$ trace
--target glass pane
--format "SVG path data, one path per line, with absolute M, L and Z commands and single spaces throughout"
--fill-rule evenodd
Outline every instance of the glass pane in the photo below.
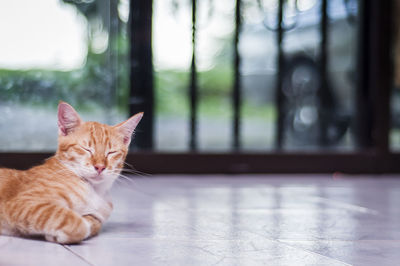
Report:
M 190 79 L 190 71 L 192 56 L 192 2 L 185 0 L 166 1 L 162 0 L 155 0 L 153 18 L 153 51 L 154 55 L 156 103 L 156 149 L 166 151 L 188 151 L 190 119 L 189 95 Z M 222 1 L 197 1 L 197 9 L 196 58 L 198 93 L 197 143 L 200 150 L 223 150 L 230 149 L 231 110 L 230 93 L 232 85 L 232 33 L 234 25 L 233 16 L 235 2 L 230 0 Z
M 328 60 L 327 73 L 327 87 L 322 91 L 320 78 L 321 40 L 321 1 L 315 0 L 284 1 L 283 12 L 283 51 L 285 66 L 281 74 L 283 81 L 283 150 L 317 150 L 324 148 L 339 150 L 349 150 L 354 148 L 354 142 L 350 126 L 355 113 L 354 107 L 356 83 L 353 77 L 356 70 L 357 24 L 357 0 L 348 1 L 336 0 L 328 1 L 328 37 L 327 56 Z M 244 1 L 244 24 L 240 42 L 240 49 L 243 60 L 241 68 L 244 96 L 244 119 L 243 126 L 244 148 L 252 150 L 272 150 L 276 144 L 277 105 L 276 86 L 278 71 L 277 26 L 278 0 L 252 1 Z M 321 122 L 326 124 L 325 136 L 328 144 L 321 147 Z M 325 97 L 327 105 L 322 104 L 322 97 Z
M 348 150 L 353 148 L 352 133 L 350 129 L 351 121 L 355 114 L 353 107 L 355 102 L 354 94 L 356 86 L 354 76 L 357 59 L 356 55 L 357 39 L 357 15 L 353 9 L 350 14 L 350 6 L 357 1 L 328 0 L 327 51 L 327 86 L 323 87 L 320 68 L 322 53 L 321 47 L 322 37 L 321 23 L 322 15 L 322 1 L 298 1 L 296 6 L 294 1 L 288 2 L 287 9 L 293 11 L 288 13 L 287 26 L 289 30 L 285 32 L 284 46 L 287 63 L 283 75 L 284 110 L 285 114 L 284 124 L 285 128 L 285 147 L 290 150 L 313 150 L 323 148 L 338 150 Z M 322 139 L 326 139 L 326 144 L 322 146 Z
M 198 21 L 197 25 L 198 33 L 197 60 L 200 102 L 199 107 L 199 149 L 205 151 L 226 151 L 231 149 L 232 137 L 232 103 L 231 99 L 233 82 L 233 35 L 235 22 L 234 18 L 235 4 L 235 0 L 219 0 L 217 1 L 198 1 Z
M 321 48 L 321 0 L 289 0 L 284 2 L 283 30 L 283 46 L 285 65 L 282 73 L 283 85 L 283 150 L 311 150 L 330 149 L 343 151 L 354 149 L 354 138 L 351 128 L 355 114 L 355 77 L 357 57 L 358 13 L 357 0 L 328 0 L 327 88 L 322 89 L 320 72 Z M 278 71 L 277 22 L 278 0 L 242 0 L 242 27 L 239 39 L 239 44 L 242 99 L 241 126 L 241 136 L 242 149 L 248 151 L 274 151 L 276 146 L 278 113 L 276 92 Z M 235 28 L 235 0 L 222 1 L 197 1 L 197 22 L 196 57 L 199 92 L 198 143 L 201 151 L 231 151 L 233 131 L 232 88 L 234 78 L 233 59 L 233 36 Z M 188 93 L 192 46 L 191 39 L 191 9 L 192 1 L 180 0 L 172 0 L 168 1 L 156 0 L 154 4 L 153 47 L 156 72 L 157 112 L 157 124 L 156 128 L 157 148 L 163 150 L 188 150 L 189 108 Z M 320 140 L 324 137 L 327 141 L 323 146 Z
M 184 151 L 188 149 L 189 121 L 189 109 L 188 94 L 191 58 L 192 51 L 191 40 L 191 5 L 190 1 L 182 0 L 171 1 L 159 0 L 153 0 L 153 59 L 155 83 L 156 116 L 155 129 L 155 144 L 156 150 L 163 151 Z
M 94 120 L 112 124 L 123 120 L 127 114 L 128 77 L 127 56 L 128 52 L 127 23 L 129 12 L 129 0 L 101 1 L 46 0 L 40 1 L 16 0 L 0 2 L 0 33 L 3 37 L 0 43 L 0 120 L 0 151 L 55 151 L 57 137 L 57 121 L 56 108 L 59 100 L 66 101 L 75 107 L 85 120 Z
M 242 60 L 240 68 L 243 95 L 242 126 L 242 144 L 244 150 L 262 151 L 271 150 L 275 147 L 276 134 L 277 108 L 275 95 L 278 70 L 277 63 L 278 51 L 276 43 L 276 32 L 272 27 L 276 27 L 277 9 L 277 1 L 258 1 L 246 0 L 243 4 L 243 23 L 239 45 L 239 49 Z

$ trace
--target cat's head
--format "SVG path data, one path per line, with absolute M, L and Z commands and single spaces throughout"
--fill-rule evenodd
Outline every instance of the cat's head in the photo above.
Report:
M 73 107 L 64 102 L 60 102 L 58 108 L 58 126 L 59 130 L 58 147 L 56 155 L 58 159 L 72 171 L 94 185 L 100 185 L 109 188 L 119 175 L 124 163 L 128 150 L 132 134 L 143 116 L 143 113 L 138 113 L 127 120 L 115 126 L 111 126 L 95 122 L 83 122 Z

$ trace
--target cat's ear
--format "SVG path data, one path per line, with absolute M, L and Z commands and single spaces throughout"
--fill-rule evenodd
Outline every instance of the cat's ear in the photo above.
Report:
M 58 121 L 59 135 L 65 136 L 71 133 L 77 127 L 82 123 L 82 121 L 77 113 L 72 106 L 64 102 L 60 101 L 59 105 L 58 106 Z
M 132 134 L 139 123 L 143 116 L 143 112 L 142 112 L 133 116 L 127 120 L 115 126 L 116 129 L 122 134 L 123 138 L 124 144 L 129 145 L 130 143 Z

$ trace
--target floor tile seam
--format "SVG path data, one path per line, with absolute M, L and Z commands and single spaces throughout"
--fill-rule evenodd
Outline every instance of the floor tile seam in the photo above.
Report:
M 341 261 L 337 259 L 326 256 L 319 253 L 304 249 L 296 247 L 281 241 L 277 239 L 269 238 L 259 233 L 246 229 L 244 231 L 255 235 L 262 238 L 270 241 L 273 242 L 281 244 L 292 249 L 298 250 L 324 258 L 330 260 L 340 263 L 346 266 L 352 266 L 352 265 Z
M 199 228 L 194 227 L 196 226 L 190 225 L 185 225 L 181 227 L 186 227 L 184 228 L 194 231 L 192 232 L 196 232 L 200 234 L 202 233 L 202 232 L 201 228 L 199 231 Z M 217 238 L 224 239 L 217 236 L 219 235 L 217 235 L 213 234 L 214 237 L 219 237 Z M 225 226 L 228 226 L 228 224 L 224 223 Z
M 346 266 L 354 266 L 351 264 L 349 264 L 338 259 L 326 256 L 317 252 L 305 249 L 290 245 L 290 244 L 277 240 L 275 241 L 277 242 L 293 249 L 298 250 L 314 255 L 325 258 L 326 259 L 331 260 L 337 263 L 339 263 Z
M 95 266 L 96 265 L 92 263 L 80 254 L 72 249 L 70 246 L 66 245 L 60 245 L 63 247 L 68 251 L 73 254 L 73 255 L 77 257 L 85 263 L 91 266 Z
M 203 247 L 194 245 L 186 245 L 186 247 L 198 249 L 199 250 L 214 257 L 218 259 L 217 263 L 213 264 L 216 265 L 222 261 L 226 258 L 227 258 L 226 256 L 222 255 L 216 254 L 213 252 Z

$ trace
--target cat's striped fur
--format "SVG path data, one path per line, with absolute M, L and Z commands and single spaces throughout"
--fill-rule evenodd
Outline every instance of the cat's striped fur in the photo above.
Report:
M 109 216 L 112 210 L 112 204 L 108 192 L 112 184 L 119 175 L 127 153 L 132 133 L 142 117 L 142 113 L 137 114 L 126 121 L 115 126 L 110 126 L 94 122 L 83 122 L 73 108 L 66 103 L 60 102 L 58 110 L 59 142 L 56 154 L 43 164 L 24 171 L 9 169 L 0 169 L 0 234 L 20 236 L 43 235 L 49 241 L 61 243 L 78 243 L 83 240 L 98 233 L 103 223 Z

